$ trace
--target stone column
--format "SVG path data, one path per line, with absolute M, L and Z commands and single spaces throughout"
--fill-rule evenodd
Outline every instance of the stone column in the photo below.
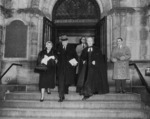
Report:
M 107 17 L 107 55 L 108 61 L 110 61 L 110 57 L 112 48 L 112 31 L 113 33 L 112 28 L 112 16 L 110 15 L 108 16 Z
M 148 36 L 148 43 L 147 46 L 148 44 L 147 55 L 148 53 L 147 58 L 148 59 L 150 60 L 150 46 L 149 48 L 150 44 L 150 8 L 147 13 L 147 21 L 148 33 L 149 31 Z M 150 65 L 149 64 L 149 66 L 150 66 Z
M 29 40 L 30 38 L 29 45 L 30 45 L 29 56 L 30 60 L 35 60 L 38 54 L 39 49 L 38 51 L 38 49 L 39 45 L 37 44 L 39 44 L 39 39 L 42 31 L 40 27 L 40 21 L 41 23 L 40 18 L 40 16 L 38 15 L 34 15 L 31 17 L 30 15 L 30 19 L 29 32 Z M 41 41 L 40 42 L 42 42 L 42 38 Z M 40 28 L 40 31 L 39 30 Z
M 2 69 L 1 71 L 1 64 L 2 56 L 3 52 L 2 54 L 3 41 L 3 31 L 4 17 L 3 13 L 0 9 L 0 75 L 1 77 L 1 73 Z M 2 1 L 0 1 L 0 5 L 2 6 Z M 1 84 L 1 80 L 0 82 Z

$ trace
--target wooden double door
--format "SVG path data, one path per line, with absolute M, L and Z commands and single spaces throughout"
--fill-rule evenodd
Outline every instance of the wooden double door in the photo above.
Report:
M 43 48 L 44 46 L 44 45 L 47 40 L 51 40 L 53 43 L 55 48 L 60 39 L 60 37 L 62 34 L 66 34 L 68 36 L 69 40 L 70 43 L 74 46 L 76 46 L 79 42 L 80 38 L 84 36 L 87 37 L 89 36 L 94 38 L 95 39 L 95 43 L 94 45 L 100 48 L 101 51 L 104 56 L 106 65 L 107 67 L 107 28 L 106 19 L 105 17 L 98 22 L 94 24 L 87 23 L 85 24 L 54 24 L 54 23 L 50 21 L 46 18 L 43 19 Z

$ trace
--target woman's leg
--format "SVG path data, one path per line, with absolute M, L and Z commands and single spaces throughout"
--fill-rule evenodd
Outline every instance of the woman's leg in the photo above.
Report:
M 51 94 L 50 88 L 47 88 L 47 94 Z
M 59 82 L 58 87 L 59 93 L 58 91 L 59 95 L 59 99 L 58 102 L 62 102 L 65 98 L 65 77 L 63 75 L 61 79 L 61 77 L 59 77 L 58 81 L 59 79 L 58 84 Z
M 116 93 L 120 93 L 121 91 L 121 80 L 117 79 L 115 79 L 115 81 Z
M 124 81 L 123 79 L 121 83 L 122 87 L 121 85 L 122 89 L 122 93 L 123 93 L 127 92 L 125 91 L 126 85 L 126 79 L 124 79 Z
M 45 88 L 41 88 L 41 97 L 40 101 L 43 102 L 44 100 L 44 98 Z

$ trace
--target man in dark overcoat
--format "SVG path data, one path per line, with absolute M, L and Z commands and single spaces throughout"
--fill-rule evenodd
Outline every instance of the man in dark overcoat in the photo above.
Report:
M 68 94 L 68 90 L 69 86 L 75 83 L 75 71 L 76 67 L 75 66 L 77 65 L 71 64 L 70 60 L 75 59 L 75 61 L 77 57 L 76 54 L 75 49 L 73 48 L 71 44 L 68 43 L 68 39 L 66 35 L 63 35 L 61 38 L 61 42 L 59 46 L 57 48 L 57 55 L 58 61 L 57 65 L 58 63 L 57 69 L 58 85 L 59 98 L 59 102 L 62 102 L 65 98 L 64 94 Z
M 104 94 L 109 92 L 109 88 L 107 78 L 107 70 L 106 65 L 104 61 L 104 58 L 99 48 L 98 48 L 94 46 L 93 47 L 94 41 L 95 40 L 91 37 L 90 36 L 87 40 L 88 47 L 84 49 L 81 55 L 81 59 L 83 63 L 83 65 L 82 69 L 80 73 L 79 80 L 77 85 L 80 87 L 82 87 L 83 97 L 84 95 L 83 100 L 85 100 L 91 96 L 96 93 L 100 94 Z

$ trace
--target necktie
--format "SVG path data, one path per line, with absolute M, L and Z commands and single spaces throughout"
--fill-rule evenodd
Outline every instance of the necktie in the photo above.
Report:
M 82 46 L 84 50 L 85 46 L 85 45 L 83 44 Z
M 122 45 L 120 45 L 119 47 L 121 50 L 122 46 Z
M 63 49 L 66 50 L 66 46 L 63 46 Z
M 92 47 L 89 47 L 88 50 L 88 52 L 92 52 L 93 48 L 92 50 Z

